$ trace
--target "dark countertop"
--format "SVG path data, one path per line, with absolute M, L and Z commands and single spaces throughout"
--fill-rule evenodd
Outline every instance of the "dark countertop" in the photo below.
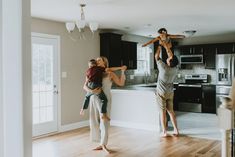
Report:
M 128 85 L 121 87 L 116 86 L 112 87 L 112 89 L 117 90 L 148 90 L 155 91 L 157 83 L 150 83 L 148 84 L 142 84 Z M 200 83 L 203 85 L 214 85 L 216 84 L 208 83 Z M 175 82 L 173 83 L 174 85 L 183 84 L 182 82 L 178 83 L 179 82 Z
M 150 84 L 141 84 L 131 85 L 127 85 L 123 87 L 112 87 L 112 89 L 116 89 L 119 90 L 117 89 L 124 90 L 149 90 L 154 91 L 156 88 L 156 83 L 152 83 Z

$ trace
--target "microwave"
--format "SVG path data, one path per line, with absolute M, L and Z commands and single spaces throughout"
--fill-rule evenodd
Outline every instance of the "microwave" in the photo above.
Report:
M 180 58 L 180 63 L 183 64 L 198 64 L 203 63 L 203 55 L 201 54 L 197 54 L 199 55 L 181 55 Z

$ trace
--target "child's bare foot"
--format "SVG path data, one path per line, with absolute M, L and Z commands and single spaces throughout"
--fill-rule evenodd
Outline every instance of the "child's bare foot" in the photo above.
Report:
M 111 120 L 107 115 L 103 115 L 102 118 L 104 121 L 110 121 Z

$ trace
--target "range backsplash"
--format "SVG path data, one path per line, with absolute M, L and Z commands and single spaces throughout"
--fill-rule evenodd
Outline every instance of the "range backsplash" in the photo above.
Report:
M 208 82 L 212 84 L 216 84 L 216 70 L 214 69 L 205 69 L 205 66 L 203 65 L 196 64 L 190 67 L 191 68 L 184 69 L 180 69 L 178 74 L 175 80 L 175 82 L 180 82 L 178 83 L 185 82 L 184 77 L 187 74 L 207 74 L 208 76 Z

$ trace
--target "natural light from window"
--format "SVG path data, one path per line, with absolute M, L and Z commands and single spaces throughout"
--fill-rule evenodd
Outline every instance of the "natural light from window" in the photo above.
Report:
M 135 74 L 139 75 L 150 74 L 151 64 L 150 59 L 150 55 L 152 52 L 152 48 L 151 50 L 150 46 L 142 47 L 142 44 L 137 44 L 137 70 L 135 70 Z

